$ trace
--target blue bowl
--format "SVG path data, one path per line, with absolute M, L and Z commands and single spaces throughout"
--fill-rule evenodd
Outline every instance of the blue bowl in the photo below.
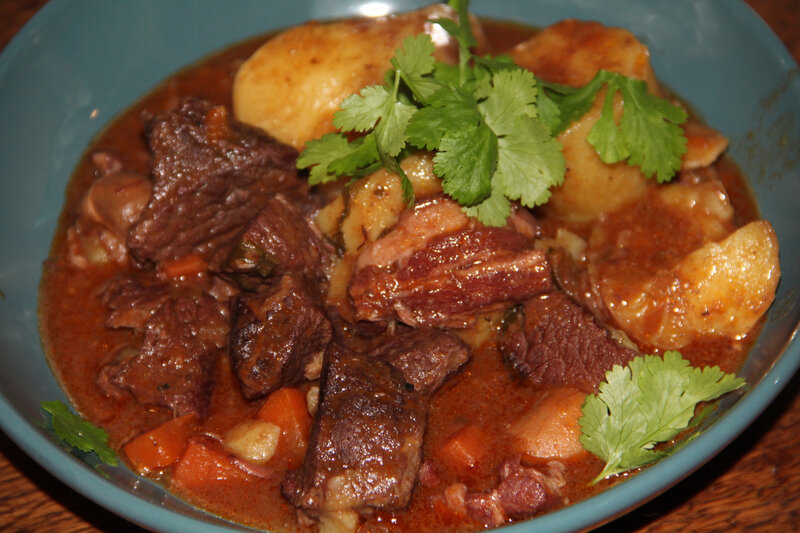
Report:
M 235 3 L 206 0 L 150 0 L 102 1 L 55 0 L 43 8 L 7 47 L 0 58 L 0 228 L 0 289 L 5 296 L 0 302 L 0 419 L 3 430 L 47 470 L 92 500 L 131 521 L 154 530 L 216 531 L 247 530 L 191 507 L 123 467 L 109 469 L 106 479 L 79 457 L 64 451 L 39 426 L 41 400 L 65 399 L 48 366 L 40 346 L 36 304 L 42 261 L 46 258 L 70 174 L 91 138 L 111 119 L 171 73 L 230 43 L 307 20 L 357 15 L 364 0 L 297 0 L 279 5 L 261 0 L 239 0 Z M 800 157 L 800 87 L 795 62 L 763 22 L 740 1 L 696 0 L 567 0 L 506 1 L 475 0 L 471 8 L 478 14 L 542 26 L 570 16 L 628 28 L 649 46 L 657 75 L 701 113 L 707 122 L 732 138 L 730 152 L 749 177 L 765 217 L 775 226 L 781 248 L 782 279 L 765 327 L 741 373 L 751 386 L 746 393 L 726 398 L 721 409 L 708 421 L 699 437 L 662 462 L 592 498 L 556 512 L 510 527 L 508 531 L 568 531 L 593 527 L 626 512 L 672 486 L 715 455 L 749 425 L 787 383 L 800 363 L 800 343 L 794 338 L 800 316 L 800 168 Z M 383 2 L 392 10 L 410 9 L 420 3 L 394 1 Z

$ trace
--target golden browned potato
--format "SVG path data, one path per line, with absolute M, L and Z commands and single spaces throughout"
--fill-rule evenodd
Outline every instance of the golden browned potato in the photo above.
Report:
M 683 125 L 684 133 L 687 139 L 686 151 L 682 158 L 681 167 L 684 170 L 691 170 L 706 167 L 715 162 L 719 157 L 728 147 L 729 141 L 726 137 L 716 130 L 693 119 L 690 119 Z
M 332 131 L 333 115 L 344 98 L 366 86 L 381 83 L 395 51 L 406 37 L 424 32 L 432 35 L 439 60 L 454 62 L 457 57 L 453 41 L 443 29 L 428 21 L 433 18 L 453 17 L 452 10 L 441 3 L 415 12 L 366 20 L 348 20 L 332 23 L 310 22 L 290 29 L 269 40 L 244 63 L 237 74 L 233 89 L 233 108 L 237 119 L 265 130 L 279 140 L 301 150 L 307 141 Z
M 572 86 L 584 86 L 602 69 L 616 72 L 647 82 L 649 90 L 657 96 L 661 92 L 652 69 L 648 49 L 627 30 L 604 26 L 596 22 L 585 22 L 570 19 L 554 24 L 511 50 L 510 54 L 519 65 L 530 70 L 543 79 Z M 568 221 L 584 222 L 593 220 L 602 213 L 613 211 L 640 198 L 651 184 L 636 167 L 632 167 L 623 162 L 609 165 L 602 162 L 592 146 L 586 141 L 586 137 L 599 118 L 605 93 L 601 90 L 591 111 L 557 137 L 563 146 L 567 167 L 564 184 L 552 190 L 552 196 L 545 208 L 549 214 Z M 621 99 L 617 98 L 614 112 L 618 117 L 622 110 Z
M 330 238 L 343 244 L 345 253 L 356 253 L 366 242 L 372 242 L 397 222 L 397 218 L 405 206 L 399 176 L 385 169 L 379 170 L 346 186 L 342 192 L 318 212 L 315 219 L 321 231 Z M 421 198 L 442 192 L 441 180 L 433 173 L 433 155 L 429 152 L 421 151 L 405 158 L 400 165 L 411 183 L 416 198 Z
M 563 184 L 552 189 L 552 196 L 544 208 L 549 215 L 570 222 L 589 222 L 604 213 L 614 211 L 639 199 L 655 182 L 646 178 L 637 167 L 631 166 L 624 162 L 609 164 L 603 163 L 593 147 L 585 140 L 600 116 L 605 91 L 601 91 L 591 110 L 556 137 L 563 147 L 563 152 L 567 165 Z M 615 115 L 619 115 L 623 106 L 618 95 L 615 99 Z
M 770 224 L 765 221 L 753 222 L 734 231 L 732 227 L 732 210 L 723 189 L 712 182 L 695 185 L 671 184 L 647 196 L 634 208 L 601 219 L 593 229 L 587 252 L 591 281 L 613 318 L 634 340 L 664 349 L 677 349 L 707 335 L 720 335 L 737 341 L 750 331 L 772 302 L 780 275 L 777 240 Z
M 346 188 L 343 193 L 344 199 L 344 214 L 340 224 L 341 236 L 346 252 L 350 253 L 355 252 L 362 247 L 365 243 L 374 241 L 388 228 L 396 224 L 399 215 L 406 205 L 403 199 L 400 177 L 384 169 L 380 169 L 376 172 L 359 180 Z
M 608 70 L 648 82 L 648 89 L 655 94 L 660 94 L 660 90 L 650 63 L 649 51 L 635 36 L 625 29 L 605 26 L 596 22 L 567 19 L 547 27 L 528 40 L 517 45 L 509 52 L 517 64 L 532 71 L 538 76 L 549 81 L 579 87 L 588 83 L 599 70 Z

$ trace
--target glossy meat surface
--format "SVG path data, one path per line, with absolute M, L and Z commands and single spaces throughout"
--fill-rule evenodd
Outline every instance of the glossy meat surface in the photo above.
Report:
M 212 262 L 213 266 L 234 277 L 239 283 L 248 288 L 253 288 L 266 278 L 290 272 L 306 274 L 316 279 L 323 279 L 325 266 L 330 263 L 333 249 L 322 237 L 318 229 L 293 202 L 280 194 L 263 202 L 263 206 L 235 237 L 227 245 L 222 246 Z
M 170 291 L 151 298 L 153 287 L 142 287 L 143 297 L 132 307 L 139 310 L 137 319 L 126 323 L 125 327 L 140 327 L 144 333 L 141 346 L 121 350 L 116 358 L 103 367 L 97 381 L 100 388 L 113 396 L 127 390 L 143 405 L 169 408 L 176 417 L 192 413 L 202 417 L 207 415 L 213 383 L 213 374 L 219 352 L 226 343 L 228 325 L 216 301 L 204 291 Z M 128 287 L 129 292 L 133 292 L 134 287 Z
M 500 342 L 500 348 L 505 358 L 515 369 L 537 385 L 571 386 L 587 392 L 594 391 L 597 384 L 603 380 L 606 372 L 616 364 L 623 365 L 637 353 L 632 350 L 618 345 L 587 311 L 571 301 L 562 292 L 554 291 L 542 296 L 529 299 L 509 321 Z
M 424 397 L 429 397 L 444 383 L 447 378 L 458 370 L 471 357 L 471 351 L 468 345 L 454 334 L 438 329 L 430 328 L 414 329 L 404 330 L 380 337 L 375 341 L 377 345 L 369 354 L 385 361 L 400 371 L 407 383 L 413 386 L 414 391 Z
M 436 197 L 419 203 L 413 210 L 404 212 L 397 226 L 384 237 L 366 246 L 350 284 L 349 290 L 357 319 L 375 321 L 395 319 L 413 326 L 469 325 L 476 312 L 510 305 L 551 288 L 550 271 L 544 252 L 534 249 L 531 235 L 535 229 L 522 233 L 510 227 L 489 228 L 468 220 L 452 201 Z
M 232 123 L 224 108 L 211 106 L 206 102 L 188 98 L 178 109 L 157 115 L 147 124 L 146 131 L 153 157 L 153 192 L 149 202 L 128 235 L 127 244 L 134 256 L 141 261 L 160 262 L 180 257 L 189 253 L 198 253 L 207 257 L 222 243 L 229 239 L 258 212 L 264 202 L 276 193 L 293 189 L 307 191 L 297 178 L 294 163 L 297 152 L 262 135 Z
M 325 354 L 319 408 L 310 439 L 309 450 L 302 468 L 289 474 L 282 487 L 284 493 L 292 504 L 313 514 L 325 511 L 362 510 L 369 508 L 400 509 L 408 504 L 418 471 L 428 406 L 407 384 L 400 371 L 380 359 L 351 352 L 333 343 Z
M 266 395 L 282 386 L 289 385 L 305 380 L 318 378 L 321 365 L 322 354 L 332 337 L 331 324 L 315 299 L 309 292 L 308 283 L 301 274 L 286 273 L 270 289 L 255 293 L 243 293 L 238 296 L 233 306 L 233 322 L 230 337 L 230 352 L 233 368 L 240 382 L 242 393 L 247 399 L 255 399 Z

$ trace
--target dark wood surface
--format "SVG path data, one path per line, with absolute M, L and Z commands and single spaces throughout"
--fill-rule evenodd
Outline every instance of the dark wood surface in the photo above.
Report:
M 664 532 L 683 531 L 705 532 L 756 531 L 784 532 L 800 530 L 800 401 L 799 376 L 793 379 L 777 399 L 748 430 L 707 465 L 660 497 L 601 529 L 603 533 L 622 531 Z M 0 532 L 132 532 L 141 530 L 81 496 L 43 470 L 7 437 L 0 432 Z M 778 34 L 796 60 L 800 63 L 800 2 L 796 0 L 747 0 Z M 0 50 L 45 2 L 41 0 L 0 0 Z

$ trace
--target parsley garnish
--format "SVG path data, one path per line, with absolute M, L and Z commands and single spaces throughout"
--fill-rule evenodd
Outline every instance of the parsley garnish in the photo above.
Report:
M 514 64 L 508 57 L 478 58 L 469 51 L 476 44 L 467 13 L 468 0 L 450 0 L 450 5 L 456 10 L 459 20 L 443 19 L 434 20 L 454 36 L 459 46 L 459 64 L 454 66 L 435 61 L 432 38 L 424 33 L 406 38 L 391 60 L 392 67 L 382 85 L 369 86 L 342 101 L 332 123 L 339 131 L 308 142 L 297 162 L 298 168 L 310 168 L 309 182 L 313 185 L 334 180 L 341 176 L 360 177 L 383 166 L 400 176 L 405 202 L 413 203 L 413 189 L 398 160 L 415 149 L 434 151 L 434 171 L 442 180 L 443 191 L 464 206 L 465 212 L 487 225 L 502 226 L 509 215 L 511 200 L 530 208 L 548 202 L 550 188 L 563 182 L 566 168 L 561 146 L 554 136 L 590 109 L 600 89 L 608 88 L 602 114 L 588 139 L 605 163 L 623 161 L 640 166 L 647 177 L 657 174 L 659 181 L 668 181 L 680 167 L 680 156 L 685 150 L 685 139 L 679 125 L 687 118 L 684 109 L 647 93 L 646 83 L 603 70 L 585 88 L 577 89 L 542 82 L 530 72 Z M 613 96 L 618 92 L 622 95 L 625 107 L 619 125 L 613 119 Z
M 96 427 L 71 411 L 62 401 L 45 401 L 41 403 L 42 409 L 51 415 L 52 428 L 56 436 L 66 444 L 85 453 L 94 453 L 103 462 L 112 466 L 118 466 L 118 460 L 114 450 L 107 445 L 108 435 L 103 429 Z
M 649 355 L 634 357 L 625 368 L 618 365 L 606 373 L 606 381 L 600 384 L 598 394 L 587 395 L 579 422 L 582 432 L 580 439 L 585 449 L 606 461 L 605 467 L 593 482 L 648 464 L 666 455 L 666 451 L 653 449 L 656 444 L 669 441 L 686 429 L 695 425 L 700 419 L 693 414 L 698 403 L 713 400 L 745 385 L 745 381 L 716 367 L 694 368 L 676 351 L 668 351 L 661 357 Z

